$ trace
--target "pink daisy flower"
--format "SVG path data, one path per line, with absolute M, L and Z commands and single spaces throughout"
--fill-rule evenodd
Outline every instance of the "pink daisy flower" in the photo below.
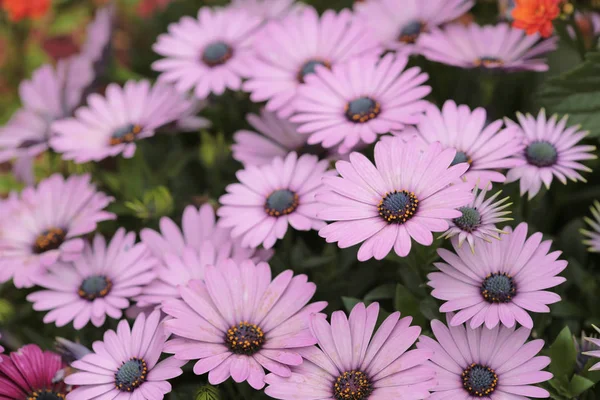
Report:
M 432 391 L 431 400 L 452 399 L 466 399 L 483 398 L 491 400 L 546 398 L 550 396 L 549 391 L 533 385 L 550 380 L 553 376 L 550 372 L 542 371 L 551 361 L 549 357 L 537 355 L 544 345 L 544 341 L 539 339 L 527 342 L 531 331 L 523 327 L 517 329 L 498 326 L 490 330 L 482 327 L 476 329 L 461 325 L 448 327 L 438 320 L 433 320 L 431 326 L 437 341 L 426 336 L 420 336 L 417 349 L 432 351 L 434 355 L 429 363 L 436 370 L 438 384 Z M 447 314 L 448 323 L 452 318 L 452 314 Z
M 234 143 L 231 147 L 234 159 L 242 163 L 247 166 L 252 165 L 260 165 L 269 164 L 274 158 L 279 157 L 284 158 L 289 152 L 296 151 L 300 151 L 306 144 L 306 135 L 299 134 L 297 130 L 298 125 L 290 122 L 288 120 L 280 118 L 274 113 L 269 112 L 263 109 L 260 115 L 250 114 L 246 116 L 248 123 L 257 131 L 243 130 L 238 131 L 233 135 Z
M 222 205 L 216 213 L 220 216 L 219 227 L 232 228 L 231 235 L 234 238 L 242 237 L 242 247 L 255 248 L 261 244 L 267 249 L 272 248 L 276 241 L 283 238 L 289 225 L 299 231 L 318 230 L 326 224 L 316 217 L 316 213 L 322 207 L 314 199 L 315 192 L 320 188 L 323 177 L 333 174 L 333 171 L 327 171 L 328 160 L 319 161 L 317 157 L 309 154 L 298 157 L 293 151 L 284 158 L 276 157 L 270 164 L 261 166 L 250 166 L 235 173 L 240 183 L 228 185 L 226 189 L 228 193 L 220 197 L 219 201 Z
M 216 253 L 207 259 L 220 260 L 231 258 L 239 262 L 247 259 L 251 259 L 256 262 L 269 260 L 273 254 L 271 250 L 243 248 L 240 241 L 231 239 L 231 229 L 223 228 L 217 225 L 214 208 L 209 204 L 205 204 L 198 208 L 190 205 L 185 208 L 182 217 L 182 228 L 178 227 L 174 221 L 167 217 L 162 217 L 159 224 L 160 232 L 147 228 L 142 229 L 140 235 L 142 241 L 156 258 L 163 259 L 168 253 L 177 256 L 182 256 L 187 249 L 201 250 L 207 242 L 211 243 Z
M 462 213 L 456 209 L 473 201 L 472 183 L 451 184 L 458 181 L 468 167 L 467 162 L 451 166 L 456 151 L 450 148 L 443 151 L 440 143 L 431 144 L 423 151 L 415 140 L 405 144 L 400 138 L 387 142 L 378 142 L 375 147 L 375 166 L 364 155 L 355 152 L 350 155 L 350 161 L 337 161 L 336 168 L 342 177 L 327 177 L 323 179 L 324 187 L 316 196 L 317 201 L 323 204 L 323 209 L 316 215 L 326 220 L 337 221 L 321 229 L 319 233 L 328 243 L 337 242 L 340 248 L 348 248 L 364 241 L 358 252 L 358 259 L 363 262 L 373 257 L 378 260 L 382 259 L 393 249 L 401 258 L 409 254 L 412 240 L 426 246 L 432 245 L 433 239 L 432 232 L 443 232 L 449 228 L 448 219 L 461 217 Z
M 158 362 L 168 337 L 160 320 L 160 311 L 155 311 L 147 317 L 142 313 L 136 319 L 131 329 L 126 319 L 120 322 L 116 331 L 108 330 L 104 335 L 104 341 L 98 341 L 93 344 L 94 353 L 85 356 L 81 359 L 72 363 L 71 366 L 80 371 L 66 377 L 65 382 L 76 387 L 73 391 L 67 395 L 67 400 L 111 400 L 117 398 L 121 400 L 137 399 L 162 400 L 165 394 L 171 392 L 172 387 L 168 381 L 182 374 L 181 367 L 186 363 L 170 357 Z
M 378 41 L 374 39 L 368 28 L 347 9 L 338 14 L 332 10 L 328 10 L 321 17 L 313 7 L 307 7 L 302 12 L 294 13 L 283 19 L 271 21 L 261 31 L 255 43 L 256 56 L 249 69 L 249 79 L 243 86 L 244 90 L 251 92 L 251 100 L 255 102 L 267 101 L 266 110 L 277 113 L 281 118 L 288 118 L 295 110 L 295 104 L 299 87 L 304 83 L 306 76 L 315 72 L 315 67 L 319 65 L 330 68 L 361 56 L 378 56 L 382 51 Z
M 463 68 L 485 68 L 510 72 L 527 70 L 540 72 L 548 69 L 544 55 L 556 49 L 558 37 L 553 37 L 540 41 L 540 34 L 526 35 L 525 31 L 512 27 L 506 23 L 495 25 L 480 26 L 474 23 L 467 26 L 460 24 L 453 24 L 448 26 L 443 30 L 435 29 L 430 33 L 423 34 L 420 38 L 419 43 L 426 58 L 438 62 Z
M 53 266 L 49 272 L 34 278 L 36 284 L 47 290 L 34 292 L 27 296 L 27 300 L 33 303 L 33 309 L 37 311 L 49 311 L 44 318 L 44 323 L 54 323 L 60 327 L 72 322 L 75 329 L 80 330 L 90 322 L 97 327 L 103 326 L 107 315 L 114 319 L 121 319 L 123 310 L 129 306 L 129 299 L 141 293 L 143 286 L 148 284 L 157 276 L 154 271 L 157 261 L 154 257 L 150 257 L 144 244 L 135 244 L 135 232 L 126 233 L 124 228 L 119 228 L 107 246 L 105 239 L 100 235 L 96 235 L 92 245 L 86 245 L 80 258 L 69 264 L 60 263 Z
M 50 141 L 51 146 L 66 159 L 81 163 L 91 161 L 98 161 L 122 153 L 127 159 L 134 155 L 136 148 L 135 141 L 141 139 L 153 136 L 156 128 L 181 118 L 191 107 L 191 103 L 171 87 L 160 83 L 153 86 L 147 81 L 136 82 L 128 81 L 123 88 L 115 84 L 108 85 L 105 97 L 92 93 L 87 100 L 88 106 L 77 109 L 74 117 L 57 121 L 52 124 L 52 130 L 57 133 Z
M 250 15 L 260 18 L 263 20 L 285 17 L 288 13 L 303 10 L 305 6 L 301 3 L 295 3 L 295 0 L 232 0 L 230 7 L 243 10 Z
M 290 367 L 302 364 L 300 349 L 317 343 L 308 326 L 310 314 L 323 310 L 327 303 L 323 302 L 307 304 L 315 293 L 316 285 L 307 281 L 306 275 L 293 276 L 293 271 L 287 270 L 271 281 L 271 271 L 267 263 L 255 264 L 248 260 L 238 264 L 230 260 L 218 267 L 206 266 L 204 280 L 195 280 L 179 290 L 183 300 L 171 300 L 164 303 L 163 311 L 173 317 L 165 322 L 166 329 L 180 338 L 170 341 L 165 348 L 165 352 L 174 354 L 178 360 L 197 360 L 192 371 L 198 376 L 209 372 L 208 379 L 212 385 L 220 384 L 231 376 L 237 383 L 247 381 L 255 390 L 264 387 L 264 368 L 280 376 L 291 376 Z
M 173 83 L 179 91 L 185 92 L 192 88 L 197 99 L 204 99 L 211 93 L 219 95 L 224 93 L 225 89 L 237 90 L 241 89 L 242 79 L 248 72 L 248 67 L 253 51 L 253 38 L 261 22 L 261 18 L 253 17 L 245 12 L 234 8 L 220 9 L 213 9 L 209 7 L 201 7 L 197 19 L 185 16 L 179 22 L 169 25 L 169 33 L 160 35 L 152 49 L 160 55 L 166 57 L 151 64 L 154 70 L 161 72 L 160 80 Z
M 332 313 L 330 325 L 322 315 L 311 315 L 311 329 L 317 339 L 319 347 L 313 346 L 298 350 L 304 359 L 302 365 L 294 366 L 290 377 L 268 374 L 265 380 L 269 385 L 265 390 L 266 394 L 277 399 L 342 399 L 355 400 L 404 398 L 409 399 L 424 399 L 429 397 L 429 392 L 436 384 L 435 373 L 432 367 L 427 366 L 428 360 L 433 356 L 433 352 L 428 350 L 409 350 L 420 334 L 421 328 L 417 326 L 410 326 L 413 317 L 400 318 L 400 312 L 390 314 L 375 333 L 375 327 L 380 306 L 375 302 L 368 307 L 359 302 L 353 309 L 348 318 L 341 310 Z
M 585 337 L 584 339 L 593 345 L 597 347 L 600 347 L 600 339 L 595 337 Z M 583 355 L 591 357 L 600 358 L 600 350 L 596 349 L 597 350 L 588 351 L 583 353 Z M 589 371 L 593 371 L 600 370 L 600 362 L 599 362 L 590 367 Z M 593 327 L 599 334 L 600 332 L 600 328 L 596 327 L 598 326 L 593 325 Z
M 541 189 L 542 183 L 549 189 L 554 175 L 562 184 L 567 184 L 567 178 L 573 181 L 586 181 L 578 171 L 590 172 L 592 170 L 579 162 L 583 160 L 596 159 L 597 157 L 593 152 L 597 147 L 590 145 L 577 145 L 589 132 L 579 130 L 580 126 L 566 127 L 568 116 L 564 116 L 559 122 L 555 114 L 548 120 L 543 108 L 536 118 L 529 114 L 525 115 L 517 113 L 518 124 L 506 118 L 506 123 L 509 128 L 514 127 L 521 136 L 526 150 L 516 155 L 525 161 L 525 163 L 508 171 L 506 183 L 520 180 L 520 193 L 522 197 L 526 192 L 531 200 Z
M 581 234 L 587 238 L 582 242 L 589 246 L 588 251 L 591 252 L 600 252 L 600 202 L 596 200 L 590 208 L 590 211 L 594 219 L 588 217 L 584 217 L 584 221 L 591 227 L 592 231 L 585 229 L 580 230 Z
M 476 186 L 473 191 L 474 196 L 474 200 L 467 205 L 463 206 L 458 209 L 463 215 L 450 221 L 450 227 L 442 236 L 447 239 L 452 238 L 457 241 L 458 247 L 461 247 L 465 241 L 469 244 L 471 251 L 475 253 L 475 242 L 476 238 L 489 242 L 493 239 L 501 240 L 499 234 L 506 233 L 496 227 L 497 223 L 513 220 L 504 216 L 511 214 L 511 210 L 503 211 L 513 203 L 507 203 L 509 196 L 497 201 L 496 200 L 503 191 L 498 191 L 492 196 L 486 199 L 487 189 L 479 191 Z
M 102 60 L 104 55 L 110 48 L 113 30 L 113 22 L 115 10 L 115 6 L 112 4 L 109 5 L 98 10 L 97 11 L 94 19 L 87 27 L 87 31 L 86 40 L 83 44 L 81 50 L 81 54 L 88 59 L 95 63 Z
M 414 54 L 420 52 L 420 37 L 422 33 L 451 21 L 461 16 L 470 10 L 475 5 L 475 0 L 432 0 L 425 2 L 421 0 L 407 0 L 400 2 L 393 0 L 369 0 L 355 3 L 354 8 L 359 18 L 367 22 L 380 41 L 390 50 Z
M 4 347 L 0 345 L 0 353 L 4 352 Z M 0 340 L 2 336 L 0 333 Z M 2 361 L 1 357 L 0 359 L 0 363 Z
M 356 59 L 334 67 L 330 70 L 322 66 L 315 66 L 315 73 L 306 76 L 306 83 L 298 89 L 298 99 L 296 103 L 298 114 L 292 117 L 290 121 L 300 123 L 299 133 L 310 134 L 307 144 L 321 143 L 325 149 L 341 144 L 340 152 L 347 153 L 361 142 L 372 143 L 377 139 L 377 135 L 403 129 L 408 124 L 416 124 L 428 104 L 423 98 L 432 90 L 429 86 L 422 86 L 429 76 L 416 67 L 405 70 L 408 58 L 389 54 L 379 61 L 372 57 Z
M 0 232 L 0 282 L 5 282 L 12 278 L 17 288 L 33 286 L 33 279 L 58 261 L 72 261 L 80 257 L 84 247 L 84 240 L 80 237 L 95 230 L 98 222 L 116 218 L 114 214 L 103 210 L 114 199 L 101 192 L 97 192 L 88 175 L 74 175 L 66 179 L 56 174 L 38 183 L 37 187 L 27 187 L 21 194 L 18 207 L 2 221 L 4 227 Z
M 455 148 L 457 152 L 452 164 L 467 162 L 470 166 L 462 178 L 486 188 L 488 182 L 503 182 L 507 179 L 499 170 L 515 167 L 525 163 L 517 154 L 524 149 L 521 136 L 517 129 L 502 129 L 503 121 L 499 120 L 486 124 L 486 110 L 478 107 L 472 111 L 465 105 L 457 106 L 455 102 L 450 100 L 445 102 L 441 110 L 432 104 L 428 106 L 424 116 L 416 127 L 410 127 L 400 133 L 400 136 L 410 137 L 417 136 L 426 143 L 440 142 L 443 146 Z
M 67 394 L 67 386 L 62 382 L 54 382 L 55 375 L 66 366 L 59 355 L 49 351 L 42 351 L 37 345 L 29 344 L 8 355 L 0 354 L 0 399 L 4 400 L 55 399 L 64 399 Z
M 429 284 L 433 289 L 432 296 L 446 302 L 440 308 L 441 312 L 459 312 L 450 320 L 453 327 L 470 320 L 470 328 L 477 328 L 484 323 L 489 330 L 500 323 L 508 327 L 515 326 L 515 321 L 531 330 L 533 322 L 527 311 L 536 312 L 550 312 L 548 305 L 560 301 L 560 295 L 545 290 L 563 283 L 566 279 L 557 275 L 567 267 L 567 261 L 559 260 L 560 251 L 549 252 L 552 241 L 542 241 L 542 233 L 538 232 L 527 238 L 528 225 L 522 222 L 513 230 L 508 226 L 503 229 L 506 233 L 503 239 L 489 242 L 477 240 L 475 254 L 465 247 L 460 247 L 453 241 L 454 253 L 444 249 L 438 249 L 438 255 L 445 261 L 434 264 L 441 271 L 428 274 Z

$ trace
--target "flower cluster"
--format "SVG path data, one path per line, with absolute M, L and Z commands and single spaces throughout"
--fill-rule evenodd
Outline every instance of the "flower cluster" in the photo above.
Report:
M 0 283 L 28 290 L 25 297 L 40 320 L 60 328 L 70 325 L 80 334 L 99 331 L 103 338 L 86 346 L 58 338 L 60 355 L 30 344 L 0 356 L 0 399 L 159 400 L 172 391 L 173 379 L 182 374 L 206 375 L 209 384 L 242 383 L 275 399 L 377 400 L 382 399 L 521 399 L 550 397 L 550 391 L 537 385 L 552 379 L 549 357 L 539 355 L 545 340 L 528 340 L 534 327 L 533 313 L 547 313 L 562 297 L 554 290 L 567 280 L 560 275 L 568 264 L 527 214 L 529 202 L 551 187 L 552 180 L 583 182 L 596 148 L 584 142 L 588 133 L 556 115 L 506 114 L 486 104 L 463 104 L 436 93 L 439 82 L 431 72 L 449 65 L 454 73 L 475 74 L 488 83 L 516 72 L 536 73 L 548 70 L 546 55 L 557 48 L 551 21 L 560 13 L 558 1 L 517 1 L 514 24 L 480 25 L 461 18 L 475 6 L 474 0 L 362 0 L 341 11 L 324 11 L 289 0 L 235 0 L 225 7 L 201 7 L 196 14 L 171 23 L 151 47 L 159 58 L 150 66 L 158 78 L 97 84 L 109 75 L 115 8 L 111 3 L 98 11 L 79 54 L 39 68 L 18 87 L 22 106 L 0 131 L 0 162 L 11 162 L 25 188 L 0 200 Z M 427 263 L 411 272 L 440 304 L 447 323 L 431 318 L 431 336 L 400 310 L 389 313 L 375 300 L 381 292 L 347 304 L 347 312 L 330 310 L 323 292 L 354 275 L 351 264 L 357 260 L 378 275 L 381 265 Z M 242 99 L 255 103 L 239 110 L 253 110 L 230 137 L 231 153 L 238 169 L 211 200 L 188 193 L 209 193 L 212 174 L 226 173 L 221 157 L 207 142 L 217 139 L 202 131 L 202 149 L 166 175 L 144 170 L 145 154 L 161 153 L 160 163 L 180 154 L 164 155 L 159 140 L 176 142 L 180 136 L 164 135 L 229 124 L 197 115 L 205 108 Z M 135 189 L 149 182 L 177 186 L 182 169 L 198 162 L 198 152 L 204 166 L 214 167 L 206 176 L 190 172 L 198 186 L 175 200 L 174 215 L 161 214 L 150 201 L 147 217 L 129 225 Z M 582 230 L 591 251 L 600 251 L 600 202 L 586 221 L 593 231 Z M 43 154 L 61 167 L 36 180 L 34 159 Z M 308 250 L 321 253 L 323 271 L 301 271 Z M 13 2 L 3 0 L 13 19 L 40 14 L 41 10 L 15 11 Z M 498 187 L 503 184 L 518 199 L 519 211 Z M 179 147 L 195 146 L 200 139 L 185 137 Z M 520 223 L 500 228 L 512 212 Z M 321 274 L 327 283 L 316 287 Z

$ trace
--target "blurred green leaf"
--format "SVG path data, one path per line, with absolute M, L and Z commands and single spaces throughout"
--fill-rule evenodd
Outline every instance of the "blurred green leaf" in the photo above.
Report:
M 143 198 L 125 202 L 124 205 L 131 210 L 136 217 L 140 219 L 157 219 L 171 214 L 173 210 L 173 199 L 168 189 L 164 186 L 160 186 L 145 192 Z
M 396 286 L 394 283 L 390 283 L 379 286 L 375 288 L 365 295 L 364 300 L 366 301 L 375 300 L 390 299 L 394 298 L 396 291 Z
M 220 400 L 221 398 L 221 394 L 218 388 L 210 385 L 206 385 L 202 387 L 196 392 L 196 400 Z
M 396 311 L 400 311 L 403 316 L 412 316 L 414 319 L 414 324 L 418 325 L 423 326 L 425 322 L 424 316 L 420 313 L 420 305 L 418 299 L 409 291 L 401 284 L 396 285 L 394 306 Z
M 574 375 L 570 382 L 569 389 L 570 395 L 574 397 L 578 396 L 585 391 L 594 386 L 594 382 L 579 375 Z
M 575 368 L 577 352 L 569 327 L 565 327 L 560 333 L 549 349 L 549 355 L 551 359 L 551 363 L 549 369 L 556 377 L 571 376 Z

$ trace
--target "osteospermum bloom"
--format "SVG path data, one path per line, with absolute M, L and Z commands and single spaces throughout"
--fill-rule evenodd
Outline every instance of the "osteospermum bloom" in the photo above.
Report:
M 596 358 L 600 358 L 600 350 L 591 350 L 593 351 L 589 351 L 583 352 L 583 355 Z M 590 343 L 598 347 L 600 347 L 600 339 L 596 337 L 585 337 L 585 340 Z M 600 370 L 600 362 L 595 364 L 589 369 L 591 371 Z M 599 334 L 600 332 L 600 328 L 597 327 L 593 325 L 593 327 Z
M 51 140 L 51 146 L 65 158 L 80 163 L 99 160 L 122 153 L 127 159 L 134 155 L 136 148 L 135 141 L 152 136 L 157 128 L 181 118 L 191 107 L 190 102 L 173 88 L 167 85 L 158 83 L 153 86 L 147 81 L 128 81 L 123 88 L 113 83 L 107 86 L 106 97 L 92 93 L 87 100 L 88 105 L 75 110 L 75 117 L 57 121 L 52 124 L 52 130 L 57 133 Z
M 111 4 L 98 10 L 93 21 L 87 26 L 87 31 L 86 40 L 83 44 L 80 53 L 93 62 L 97 62 L 101 60 L 108 49 L 110 49 L 110 43 L 112 38 L 113 28 L 113 22 L 115 10 L 114 5 Z
M 420 49 L 419 40 L 422 33 L 451 21 L 466 13 L 475 4 L 475 0 L 432 0 L 425 2 L 421 0 L 407 0 L 400 2 L 393 0 L 374 0 L 363 2 L 357 2 L 354 7 L 359 18 L 367 22 L 379 40 L 390 50 L 411 53 L 418 53 Z
M 166 329 L 180 338 L 170 341 L 165 348 L 165 352 L 174 354 L 180 360 L 197 360 L 192 371 L 198 376 L 209 372 L 208 379 L 212 385 L 220 384 L 231 376 L 236 382 L 247 381 L 254 389 L 261 389 L 264 385 L 264 368 L 280 376 L 291 376 L 290 367 L 302 364 L 301 348 L 317 343 L 309 328 L 309 316 L 322 310 L 328 303 L 322 302 L 307 304 L 315 293 L 316 285 L 308 281 L 305 275 L 294 276 L 291 270 L 285 271 L 272 280 L 270 267 L 265 263 L 255 264 L 248 260 L 238 264 L 230 259 L 221 265 L 205 267 L 204 281 L 195 280 L 180 288 L 181 300 L 171 300 L 164 303 L 163 311 L 174 318 L 165 321 Z
M 222 205 L 217 212 L 220 217 L 219 226 L 232 229 L 231 234 L 233 238 L 242 237 L 242 246 L 254 248 L 262 243 L 265 249 L 270 249 L 278 239 L 283 239 L 289 224 L 296 230 L 307 231 L 313 229 L 318 230 L 326 224 L 315 215 L 321 207 L 314 199 L 315 192 L 321 187 L 321 179 L 334 171 L 327 171 L 328 160 L 320 160 L 315 156 L 306 154 L 299 157 L 294 151 L 284 158 L 276 157 L 270 164 L 259 166 L 249 166 L 235 174 L 240 182 L 228 185 L 226 189 L 228 193 L 220 197 L 219 201 Z
M 423 99 L 432 89 L 428 86 L 422 86 L 429 76 L 416 67 L 404 70 L 409 60 L 405 57 L 388 54 L 380 60 L 370 57 L 356 59 L 329 69 L 318 64 L 315 68 L 316 72 L 305 77 L 306 84 L 298 89 L 299 97 L 296 103 L 298 114 L 292 117 L 290 121 L 300 123 L 299 132 L 309 134 L 308 143 L 313 144 L 321 143 L 326 149 L 341 144 L 340 151 L 344 153 L 349 151 L 361 142 L 372 143 L 377 139 L 377 135 L 403 129 L 408 124 L 416 124 L 428 103 Z
M 269 260 L 273 253 L 273 251 L 253 249 L 242 247 L 240 240 L 231 240 L 231 229 L 224 228 L 217 225 L 214 208 L 209 204 L 205 204 L 198 208 L 189 205 L 184 210 L 180 229 L 173 220 L 167 217 L 161 217 L 159 224 L 160 232 L 147 228 L 142 229 L 140 236 L 142 240 L 155 257 L 161 259 L 168 254 L 179 256 L 183 255 L 186 249 L 193 249 L 200 251 L 206 242 L 211 242 L 216 252 L 215 256 L 207 259 L 222 260 L 229 258 L 239 261 L 250 259 L 256 262 Z
M 250 114 L 246 116 L 248 123 L 257 131 L 243 130 L 237 131 L 233 136 L 235 143 L 231 146 L 234 159 L 238 160 L 245 165 L 260 165 L 269 164 L 276 157 L 285 157 L 289 152 L 296 151 L 300 151 L 306 144 L 306 135 L 299 134 L 297 130 L 298 125 L 291 122 L 263 109 L 260 115 Z
M 486 199 L 487 190 L 483 189 L 478 193 L 477 186 L 473 192 L 475 196 L 473 201 L 467 205 L 462 206 L 458 209 L 463 215 L 450 221 L 450 227 L 443 235 L 444 238 L 455 238 L 460 248 L 466 240 L 473 253 L 475 250 L 475 239 L 478 238 L 488 242 L 492 239 L 500 240 L 499 234 L 506 233 L 496 227 L 497 223 L 508 221 L 513 219 L 504 217 L 512 212 L 509 210 L 503 211 L 513 203 L 507 203 L 509 196 L 497 201 L 496 200 L 502 191 L 498 191 L 492 196 Z
M 440 142 L 444 147 L 451 147 L 456 149 L 456 156 L 451 165 L 466 161 L 470 166 L 463 178 L 474 183 L 478 183 L 480 187 L 486 187 L 488 182 L 504 182 L 506 178 L 499 170 L 515 167 L 524 164 L 523 160 L 515 155 L 523 150 L 522 138 L 517 129 L 502 129 L 503 121 L 499 120 L 486 124 L 486 109 L 478 108 L 471 111 L 468 106 L 464 105 L 457 106 L 455 102 L 451 100 L 445 102 L 441 110 L 431 103 L 427 109 L 425 115 L 416 127 L 411 127 L 401 132 L 401 136 L 416 136 L 420 138 L 426 143 Z
M 47 14 L 51 6 L 51 0 L 29 0 L 25 1 L 21 0 L 2 0 L 0 3 L 0 7 L 7 13 L 10 20 L 16 22 L 26 18 L 33 19 L 38 19 Z
M 594 230 L 590 231 L 586 229 L 581 229 L 580 232 L 588 238 L 582 242 L 590 247 L 588 247 L 588 252 L 600 252 L 600 202 L 596 200 L 590 208 L 590 211 L 594 219 L 588 217 L 584 217 L 584 221 Z
M 169 33 L 160 35 L 153 48 L 155 52 L 167 58 L 159 60 L 151 65 L 154 70 L 161 72 L 160 80 L 174 83 L 177 89 L 183 92 L 193 89 L 197 99 L 204 99 L 211 93 L 221 95 L 226 89 L 237 90 L 241 89 L 242 79 L 248 72 L 248 67 L 253 51 L 253 37 L 259 26 L 261 19 L 250 15 L 243 11 L 232 8 L 214 10 L 209 7 L 201 7 L 198 13 L 198 18 L 184 17 L 180 21 L 169 26 Z
M 541 189 L 542 183 L 549 189 L 554 176 L 565 185 L 568 179 L 575 181 L 585 181 L 578 171 L 590 172 L 592 170 L 579 162 L 583 160 L 596 159 L 597 157 L 593 152 L 596 148 L 595 146 L 578 144 L 589 132 L 579 130 L 580 126 L 566 127 L 568 115 L 559 120 L 555 114 L 550 119 L 546 118 L 545 110 L 543 108 L 537 116 L 517 114 L 518 124 L 506 118 L 507 126 L 517 128 L 525 145 L 525 150 L 517 155 L 527 162 L 508 171 L 506 183 L 520 180 L 520 192 L 522 197 L 526 192 L 531 200 Z
M 114 214 L 103 210 L 114 199 L 101 192 L 97 192 L 88 175 L 73 175 L 66 179 L 56 174 L 38 183 L 37 187 L 27 187 L 21 194 L 18 207 L 2 221 L 3 227 L 0 231 L 0 282 L 5 282 L 12 278 L 16 287 L 30 287 L 33 283 L 33 278 L 58 261 L 73 261 L 81 255 L 84 247 L 84 240 L 80 237 L 95 230 L 98 222 L 115 218 Z
M 4 400 L 57 399 L 64 399 L 67 394 L 67 386 L 62 382 L 54 382 L 53 378 L 61 370 L 66 367 L 58 354 L 48 351 L 43 351 L 36 345 L 30 344 L 22 347 L 18 350 L 7 355 L 0 355 L 0 398 Z
M 251 100 L 257 102 L 267 101 L 266 107 L 268 111 L 277 112 L 280 117 L 288 118 L 294 111 L 299 87 L 305 82 L 306 76 L 315 72 L 315 66 L 320 65 L 330 69 L 334 66 L 362 56 L 377 56 L 383 51 L 379 43 L 361 20 L 354 17 L 350 10 L 345 9 L 339 13 L 329 9 L 321 17 L 314 8 L 308 7 L 301 12 L 292 14 L 285 18 L 269 22 L 261 31 L 255 43 L 255 56 L 249 69 L 249 79 L 243 86 L 244 90 L 251 92 Z
M 524 30 L 529 35 L 537 33 L 546 38 L 551 36 L 553 32 L 553 21 L 561 14 L 560 5 L 561 0 L 515 0 L 516 5 L 511 14 L 514 20 L 512 25 L 516 28 Z
M 505 71 L 546 71 L 548 67 L 544 55 L 556 49 L 558 37 L 554 37 L 541 41 L 538 34 L 528 35 L 522 30 L 511 27 L 504 22 L 494 26 L 490 25 L 482 26 L 471 24 L 467 26 L 460 24 L 454 24 L 447 26 L 444 30 L 435 29 L 430 33 L 423 34 L 420 41 L 425 57 L 433 61 L 464 68 L 480 68 Z
M 311 316 L 311 329 L 317 339 L 319 347 L 313 346 L 301 349 L 300 353 L 304 359 L 301 365 L 293 367 L 291 377 L 283 377 L 276 374 L 268 374 L 265 380 L 269 386 L 264 390 L 268 395 L 277 399 L 340 399 L 357 400 L 402 398 L 411 399 L 424 399 L 429 397 L 429 391 L 434 387 L 436 382 L 434 369 L 426 365 L 434 353 L 429 350 L 409 350 L 420 334 L 422 328 L 410 325 L 412 317 L 399 318 L 400 312 L 393 313 L 384 321 L 375 333 L 375 327 L 380 306 L 375 302 L 368 307 L 359 302 L 351 312 L 349 318 L 341 311 L 333 312 L 330 325 L 323 316 L 315 315 Z
M 87 355 L 70 365 L 79 371 L 66 377 L 64 382 L 76 388 L 67 395 L 67 400 L 111 400 L 117 398 L 124 400 L 145 399 L 162 399 L 165 394 L 170 392 L 172 388 L 168 381 L 182 374 L 181 367 L 186 363 L 170 357 L 158 362 L 168 336 L 160 320 L 160 311 L 155 311 L 147 317 L 143 312 L 136 319 L 131 329 L 126 319 L 120 322 L 116 331 L 108 330 L 104 335 L 104 341 L 98 341 L 93 344 L 94 353 Z
M 436 371 L 438 384 L 432 391 L 431 400 L 449 399 L 466 399 L 483 398 L 492 400 L 546 398 L 550 396 L 546 390 L 534 385 L 549 380 L 554 376 L 550 373 L 541 370 L 550 364 L 551 358 L 537 355 L 544 345 L 544 341 L 540 339 L 527 342 L 531 331 L 522 326 L 518 329 L 499 326 L 489 330 L 483 327 L 475 329 L 461 325 L 448 327 L 438 320 L 433 320 L 431 326 L 436 340 L 425 336 L 420 337 L 416 348 L 430 351 L 434 354 L 429 364 Z M 447 317 L 448 323 L 452 317 L 450 313 Z
M 548 305 L 560 301 L 560 295 L 546 290 L 563 283 L 566 279 L 557 275 L 567 267 L 567 261 L 559 260 L 560 251 L 550 252 L 551 240 L 542 241 L 542 233 L 538 232 L 527 238 L 528 225 L 522 222 L 513 230 L 508 226 L 503 229 L 506 233 L 501 240 L 487 242 L 480 240 L 476 241 L 476 253 L 465 247 L 459 247 L 456 241 L 452 243 L 455 253 L 444 249 L 438 249 L 438 253 L 444 262 L 434 263 L 440 272 L 429 273 L 429 285 L 434 289 L 431 295 L 446 302 L 440 308 L 441 312 L 459 312 L 450 320 L 453 327 L 469 321 L 472 328 L 477 328 L 485 322 L 486 327 L 491 329 L 500 323 L 508 327 L 515 326 L 515 321 L 531 330 L 533 322 L 527 311 L 536 312 L 550 312 Z
M 154 257 L 150 257 L 144 244 L 135 242 L 135 232 L 126 233 L 124 228 L 119 228 L 108 245 L 102 235 L 96 235 L 92 245 L 86 245 L 80 258 L 69 264 L 60 263 L 53 266 L 49 272 L 34 278 L 36 284 L 45 289 L 28 295 L 27 300 L 33 303 L 33 309 L 37 311 L 49 311 L 44 318 L 44 323 L 54 323 L 60 327 L 72 322 L 75 329 L 79 330 L 90 322 L 95 326 L 99 327 L 103 325 L 107 315 L 114 319 L 122 318 L 122 310 L 129 306 L 129 299 L 141 293 L 142 287 L 150 283 L 157 275 L 153 269 L 158 262 Z
M 337 221 L 320 230 L 319 235 L 325 238 L 328 243 L 337 242 L 339 247 L 344 248 L 363 242 L 358 252 L 358 260 L 364 261 L 373 257 L 380 261 L 393 249 L 402 258 L 410 253 L 412 239 L 426 247 L 433 243 L 433 232 L 443 232 L 449 228 L 448 219 L 461 217 L 462 213 L 456 209 L 473 201 L 472 183 L 456 183 L 469 166 L 465 162 L 450 167 L 456 153 L 455 149 L 442 150 L 441 144 L 435 142 L 423 150 L 415 140 L 405 143 L 398 138 L 389 141 L 377 143 L 375 147 L 375 166 L 364 155 L 355 152 L 350 154 L 350 161 L 337 161 L 336 168 L 342 177 L 326 177 L 323 181 L 324 185 L 315 198 L 324 205 L 317 216 L 326 220 Z

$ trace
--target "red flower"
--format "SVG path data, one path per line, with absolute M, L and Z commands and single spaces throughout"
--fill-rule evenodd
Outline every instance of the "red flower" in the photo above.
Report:
M 516 0 L 516 6 L 512 13 L 514 20 L 513 27 L 525 30 L 528 35 L 539 33 L 543 37 L 548 37 L 552 35 L 553 31 L 553 26 L 552 21 L 560 15 L 561 11 L 559 6 L 560 0 Z
M 51 0 L 0 0 L 0 6 L 5 10 L 8 15 L 9 19 L 16 22 L 26 18 L 35 19 L 42 17 L 48 12 L 51 4 Z

